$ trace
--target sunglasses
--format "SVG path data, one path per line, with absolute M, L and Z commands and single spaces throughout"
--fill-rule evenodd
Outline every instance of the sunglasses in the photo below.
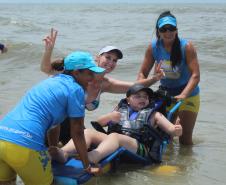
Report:
M 167 32 L 167 30 L 171 32 L 172 32 L 177 30 L 177 28 L 173 26 L 165 26 L 160 28 L 159 27 L 159 32 L 163 33 Z

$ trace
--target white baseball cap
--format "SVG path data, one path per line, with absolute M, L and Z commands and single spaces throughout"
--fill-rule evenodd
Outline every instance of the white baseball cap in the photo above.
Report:
M 118 55 L 118 59 L 122 59 L 123 57 L 122 51 L 116 47 L 114 46 L 106 46 L 99 51 L 99 55 L 103 55 L 101 54 L 105 53 L 115 50 L 116 51 Z

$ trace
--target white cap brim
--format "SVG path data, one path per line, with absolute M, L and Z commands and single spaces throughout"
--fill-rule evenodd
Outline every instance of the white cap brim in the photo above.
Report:
M 99 51 L 99 55 L 103 55 L 101 54 L 106 53 L 114 50 L 117 51 L 118 55 L 118 59 L 122 59 L 123 57 L 122 51 L 116 47 L 114 46 L 106 46 Z

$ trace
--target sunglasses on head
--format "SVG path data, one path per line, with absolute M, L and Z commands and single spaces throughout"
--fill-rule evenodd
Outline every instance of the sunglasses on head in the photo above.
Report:
M 164 33 L 168 30 L 168 31 L 172 32 L 177 30 L 177 28 L 173 26 L 164 26 L 160 28 L 159 27 L 159 32 Z

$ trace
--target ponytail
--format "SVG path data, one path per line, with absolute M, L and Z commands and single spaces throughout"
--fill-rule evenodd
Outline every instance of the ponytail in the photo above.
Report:
M 178 34 L 176 34 L 176 37 L 172 47 L 170 58 L 171 62 L 172 62 L 171 64 L 172 68 L 174 68 L 178 65 L 180 65 L 182 58 L 182 54 L 180 40 L 178 36 Z
M 53 62 L 51 64 L 52 69 L 56 71 L 63 71 L 64 69 L 64 59 L 59 59 L 57 60 L 56 60 Z

